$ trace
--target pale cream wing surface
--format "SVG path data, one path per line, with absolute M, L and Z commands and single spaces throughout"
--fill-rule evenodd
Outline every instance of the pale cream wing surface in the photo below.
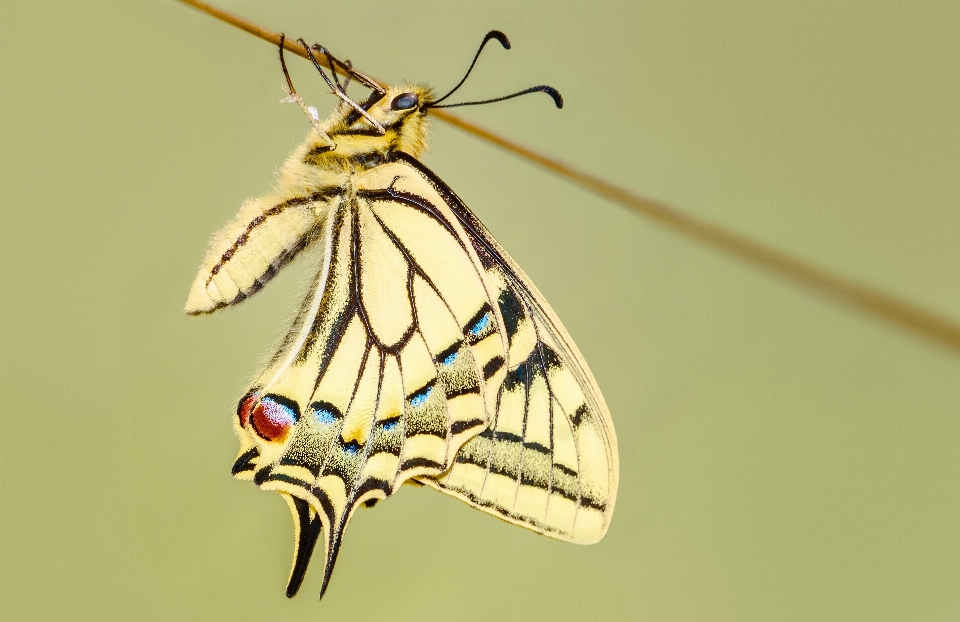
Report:
M 346 524 L 358 505 L 371 505 L 393 493 L 401 483 L 412 478 L 433 478 L 448 472 L 463 444 L 490 426 L 498 394 L 506 374 L 507 343 L 496 288 L 464 229 L 433 187 L 404 163 L 387 163 L 355 176 L 351 195 L 333 208 L 317 232 L 324 256 L 314 287 L 281 347 L 238 406 L 237 424 L 243 445 L 233 471 L 238 477 L 253 479 L 261 488 L 281 492 L 289 502 L 297 527 L 297 553 L 287 593 L 298 588 L 315 541 L 323 541 L 326 587 Z
M 286 595 L 298 592 L 316 544 L 322 541 L 323 575 L 321 598 L 327 587 L 347 524 L 359 505 L 370 507 L 394 493 L 404 481 L 431 486 L 495 516 L 555 538 L 582 543 L 596 542 L 607 532 L 615 501 L 618 471 L 615 433 L 597 385 L 573 342 L 536 288 L 450 189 L 415 158 L 425 149 L 427 113 L 449 95 L 437 99 L 427 86 L 404 84 L 383 89 L 321 48 L 298 40 L 309 57 L 312 50 L 374 91 L 362 104 L 352 101 L 336 78 L 331 83 L 316 59 L 313 63 L 342 102 L 325 122 L 302 102 L 285 67 L 283 35 L 278 49 L 289 97 L 310 116 L 314 129 L 282 166 L 274 193 L 246 202 L 235 220 L 215 236 L 188 297 L 187 313 L 206 313 L 242 301 L 257 291 L 299 252 L 311 245 L 321 260 L 317 275 L 288 334 L 238 404 L 234 425 L 242 443 L 232 474 L 279 493 L 288 504 L 296 527 L 294 560 Z M 549 93 L 559 108 L 563 101 L 553 88 L 541 85 L 500 99 L 537 91 Z M 492 30 L 480 46 L 494 39 L 509 49 L 505 34 Z
M 422 477 L 418 480 L 501 518 L 555 538 L 584 544 L 598 541 L 606 534 L 614 508 L 618 481 L 618 458 L 616 437 L 608 409 L 594 379 L 571 338 L 534 285 L 466 207 L 433 173 L 411 158 L 406 161 L 434 189 L 458 219 L 481 262 L 495 294 L 508 349 L 505 378 L 493 399 L 492 426 L 462 446 L 451 469 L 440 476 Z

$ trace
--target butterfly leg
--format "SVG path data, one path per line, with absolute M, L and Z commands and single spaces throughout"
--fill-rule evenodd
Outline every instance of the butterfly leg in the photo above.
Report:
M 348 84 L 350 76 L 349 72 L 351 68 L 349 61 L 345 62 L 341 61 L 333 56 L 327 49 L 319 44 L 315 43 L 312 47 L 312 49 L 324 54 L 332 73 L 332 77 L 337 89 L 345 94 L 346 92 L 346 85 Z M 346 78 L 342 86 L 337 75 L 337 65 L 347 70 Z
M 382 124 L 373 117 L 361 106 L 348 97 L 339 87 L 339 80 L 336 85 L 327 75 L 317 60 L 308 44 L 302 38 L 298 40 L 304 48 L 307 55 L 314 64 L 317 70 L 336 96 L 352 108 L 374 126 L 380 134 L 384 134 L 386 131 Z
M 336 144 L 330 136 L 322 129 L 316 108 L 306 106 L 301 97 L 294 88 L 292 81 L 285 63 L 284 50 L 285 35 L 281 33 L 279 48 L 279 54 L 282 68 L 287 84 L 284 89 L 288 96 L 280 101 L 284 103 L 291 102 L 297 103 L 301 109 L 310 121 L 312 126 L 319 136 L 329 144 L 332 149 L 336 149 Z
M 345 93 L 351 80 L 353 67 L 351 61 L 347 59 L 343 63 L 347 70 L 347 74 L 344 80 L 343 85 L 343 89 Z

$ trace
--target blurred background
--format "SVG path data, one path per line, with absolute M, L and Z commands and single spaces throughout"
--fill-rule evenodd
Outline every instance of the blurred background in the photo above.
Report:
M 362 617 L 371 620 L 960 620 L 960 355 L 672 232 L 441 123 L 435 123 L 426 163 L 466 201 L 541 288 L 583 351 L 607 399 L 619 437 L 621 480 L 615 517 L 606 540 L 590 548 L 560 543 L 504 523 L 428 489 L 407 488 L 352 520 L 327 596 L 317 603 L 320 578 L 316 563 L 294 600 L 283 596 L 293 548 L 293 523 L 280 497 L 229 477 L 238 444 L 230 428 L 235 401 L 288 322 L 314 266 L 300 260 L 249 302 L 209 317 L 189 318 L 180 311 L 209 238 L 248 197 L 262 193 L 309 126 L 296 106 L 280 105 L 282 79 L 275 48 L 175 1 L 0 1 L 0 376 L 4 381 L 0 453 L 0 612 L 8 620 L 309 620 Z M 498 27 L 514 42 L 510 52 L 490 46 L 460 96 L 465 100 L 496 96 L 544 82 L 561 90 L 567 105 L 560 112 L 542 95 L 462 111 L 463 116 L 543 153 L 960 322 L 960 80 L 960 4 L 952 2 L 459 2 L 218 0 L 219 5 L 289 35 L 319 42 L 381 80 L 429 82 L 442 92 L 458 82 L 485 32 Z M 335 103 L 305 60 L 288 60 L 300 92 L 325 115 Z

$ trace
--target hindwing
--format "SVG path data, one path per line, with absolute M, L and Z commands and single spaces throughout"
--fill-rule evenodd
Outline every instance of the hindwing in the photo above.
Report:
M 297 525 L 297 549 L 287 594 L 297 592 L 316 541 L 323 541 L 325 567 L 322 594 L 328 583 L 345 527 L 357 506 L 374 504 L 410 480 L 438 489 L 498 517 L 555 538 L 582 543 L 597 542 L 607 531 L 615 500 L 618 476 L 616 439 L 607 408 L 593 378 L 572 340 L 534 285 L 453 192 L 416 159 L 399 152 L 392 159 L 355 176 L 351 188 L 310 230 L 324 256 L 313 288 L 279 350 L 238 405 L 236 425 L 242 444 L 233 474 L 284 494 Z
M 288 589 L 291 594 L 298 588 L 315 542 L 323 532 L 326 588 L 345 526 L 358 504 L 373 505 L 411 478 L 435 478 L 448 471 L 463 443 L 489 427 L 505 370 L 507 340 L 496 291 L 459 222 L 439 198 L 405 193 L 401 190 L 412 171 L 405 165 L 386 164 L 356 179 L 354 193 L 331 211 L 319 226 L 323 261 L 312 291 L 279 350 L 240 403 L 236 422 L 243 446 L 233 472 L 239 477 L 252 479 L 262 488 L 283 493 L 298 524 L 297 553 Z

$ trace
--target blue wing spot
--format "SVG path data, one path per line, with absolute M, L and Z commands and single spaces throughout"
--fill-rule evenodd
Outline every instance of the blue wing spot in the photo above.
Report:
M 458 356 L 458 352 L 454 351 L 441 361 L 441 364 L 445 366 L 449 366 L 453 364 Z
M 383 424 L 383 430 L 387 432 L 389 432 L 395 429 L 398 425 L 397 421 L 390 421 Z
M 428 399 L 433 389 L 432 385 L 420 393 L 411 398 L 411 406 L 416 407 L 422 406 Z
M 352 455 L 356 455 L 359 449 L 359 445 L 354 441 L 352 441 L 344 446 L 344 450 L 347 454 Z
M 479 335 L 488 325 L 490 320 L 489 312 L 481 317 L 469 330 L 470 334 L 475 337 Z
M 336 419 L 334 415 L 329 411 L 325 409 L 317 409 L 314 413 L 317 422 L 323 425 L 328 425 L 333 423 Z

